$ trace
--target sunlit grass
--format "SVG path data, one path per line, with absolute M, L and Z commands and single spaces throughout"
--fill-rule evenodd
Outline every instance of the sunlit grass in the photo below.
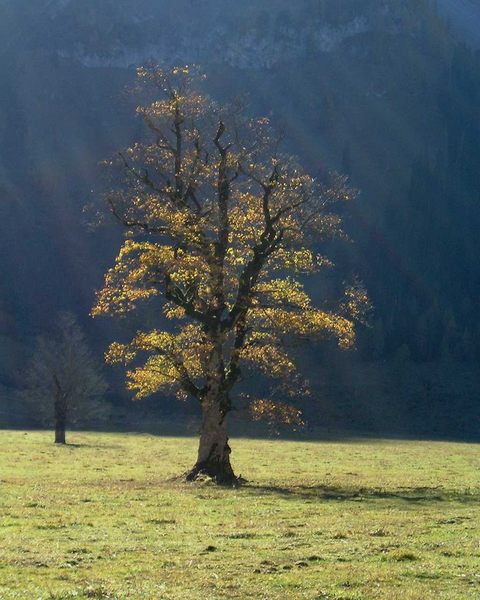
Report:
M 312 599 L 463 599 L 480 597 L 480 453 L 478 445 L 416 442 L 365 441 L 319 443 L 245 440 L 233 440 L 235 469 L 250 481 L 244 488 L 233 490 L 219 489 L 207 483 L 188 485 L 172 479 L 193 464 L 197 440 L 121 434 L 70 434 L 71 447 L 54 447 L 49 433 L 0 432 L 0 600 L 21 599 L 202 599 L 248 598 L 261 599 L 305 598 Z

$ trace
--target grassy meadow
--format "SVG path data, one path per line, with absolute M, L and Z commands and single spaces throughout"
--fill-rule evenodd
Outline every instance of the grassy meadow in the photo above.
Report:
M 0 431 L 0 599 L 56 600 L 85 599 L 192 600 L 249 599 L 403 599 L 480 599 L 480 449 L 478 445 L 433 442 L 385 441 L 312 442 L 232 440 L 234 466 L 249 482 L 240 489 L 219 489 L 209 483 L 187 484 L 173 478 L 191 466 L 196 452 L 196 439 L 117 434 L 71 433 L 68 447 L 54 447 L 50 433 Z

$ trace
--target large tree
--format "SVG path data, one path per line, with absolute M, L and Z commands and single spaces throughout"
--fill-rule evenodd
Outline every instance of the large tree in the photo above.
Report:
M 55 444 L 66 444 L 66 430 L 69 425 L 90 420 L 97 420 L 106 414 L 107 407 L 103 400 L 103 396 L 107 389 L 107 385 L 88 347 L 85 337 L 74 316 L 69 313 L 59 315 L 54 331 L 48 336 L 38 337 L 31 361 L 22 377 L 20 396 L 29 407 L 34 419 L 48 426 L 53 425 L 55 430 Z
M 173 390 L 182 398 L 190 395 L 199 402 L 203 416 L 197 462 L 186 478 L 192 480 L 204 473 L 220 483 L 229 484 L 236 480 L 230 461 L 227 418 L 233 407 L 233 389 L 243 376 L 255 368 L 265 377 L 293 384 L 298 382 L 294 361 L 287 352 L 288 342 L 298 338 L 336 338 L 341 347 L 351 347 L 354 342 L 354 319 L 366 297 L 360 288 L 347 288 L 342 298 L 329 307 L 315 308 L 299 278 L 332 264 L 314 250 L 322 240 L 341 233 L 339 217 L 331 207 L 353 196 L 343 177 L 331 176 L 329 186 L 320 184 L 302 170 L 294 158 L 282 154 L 267 119 L 247 119 L 239 106 L 221 107 L 197 90 L 201 76 L 189 67 L 166 70 L 151 67 L 137 70 L 141 90 L 154 94 L 137 109 L 146 124 L 147 141 L 133 145 L 109 163 L 112 168 L 121 168 L 121 183 L 105 196 L 111 212 L 125 227 L 127 237 L 99 295 L 92 314 L 124 314 L 138 309 L 141 303 L 161 300 L 163 315 L 158 314 L 158 329 L 139 332 L 129 344 L 113 343 L 107 354 L 108 361 L 130 363 L 128 386 L 140 398 L 163 391 Z M 254 380 L 249 387 L 252 416 L 279 414 L 289 423 L 299 419 L 298 411 L 285 402 L 276 403 L 269 397 L 253 398 Z M 164 317 L 176 323 L 167 327 Z M 285 387 L 280 392 L 285 401 Z

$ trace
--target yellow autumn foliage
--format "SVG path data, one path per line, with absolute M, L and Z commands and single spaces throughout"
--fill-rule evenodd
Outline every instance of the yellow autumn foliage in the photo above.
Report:
M 340 217 L 330 207 L 355 195 L 344 178 L 335 174 L 328 185 L 322 185 L 302 170 L 294 158 L 278 153 L 278 142 L 267 119 L 246 119 L 235 107 L 223 108 L 195 90 L 195 81 L 201 76 L 197 69 L 185 66 L 172 69 L 141 68 L 138 72 L 140 86 L 153 92 L 152 101 L 138 108 L 152 140 L 134 144 L 109 164 L 122 172 L 122 183 L 106 197 L 109 210 L 124 227 L 127 237 L 105 279 L 92 312 L 94 316 L 135 312 L 154 298 L 163 300 L 163 317 L 159 317 L 157 330 L 139 332 L 129 344 L 112 343 L 106 357 L 110 363 L 128 363 L 127 385 L 139 398 L 162 391 L 174 391 L 182 398 L 189 393 L 202 401 L 209 390 L 221 388 L 229 395 L 243 368 L 259 370 L 266 377 L 289 381 L 297 368 L 288 353 L 288 341 L 301 338 L 336 339 L 342 349 L 355 346 L 355 322 L 363 317 L 369 300 L 360 284 L 346 289 L 344 297 L 326 309 L 315 308 L 299 277 L 334 265 L 314 247 L 327 238 L 343 236 Z M 277 409 L 286 421 L 298 424 L 300 417 L 293 409 L 265 400 L 253 405 L 252 414 L 272 416 Z M 172 321 L 172 328 L 162 318 Z

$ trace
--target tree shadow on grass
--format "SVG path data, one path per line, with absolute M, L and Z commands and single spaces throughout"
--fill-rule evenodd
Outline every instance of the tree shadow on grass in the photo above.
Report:
M 252 483 L 245 485 L 244 490 L 259 494 L 272 494 L 287 499 L 323 502 L 328 501 L 358 501 L 391 500 L 404 501 L 408 503 L 427 503 L 452 501 L 466 503 L 480 503 L 480 491 L 466 492 L 445 489 L 441 487 L 414 487 L 395 490 L 368 488 L 346 488 L 338 486 L 323 485 L 282 487 L 273 485 L 259 485 Z
M 108 444 L 103 444 L 81 443 L 73 443 L 67 442 L 66 444 L 59 446 L 64 448 L 73 449 L 118 449 L 122 447 L 120 445 Z M 59 447 L 58 445 L 54 447 Z

